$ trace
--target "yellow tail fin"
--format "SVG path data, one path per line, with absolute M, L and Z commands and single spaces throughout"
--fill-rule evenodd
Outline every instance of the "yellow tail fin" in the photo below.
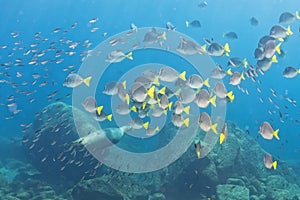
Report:
M 179 96 L 181 92 L 181 91 L 180 87 L 175 93 L 175 95 Z
M 158 131 L 160 130 L 158 126 L 156 126 L 155 130 Z
M 226 94 L 230 101 L 232 102 L 234 100 L 234 96 L 232 91 L 231 91 Z
M 132 106 L 130 110 L 134 112 L 137 112 L 137 108 L 134 106 Z
M 189 22 L 187 20 L 185 23 L 186 27 L 189 27 Z
M 272 164 L 272 165 L 275 171 L 277 168 L 277 161 L 274 161 Z
M 188 106 L 184 108 L 183 111 L 187 114 L 191 113 L 190 112 L 190 106 Z
M 209 100 L 210 103 L 215 107 L 216 107 L 216 95 L 214 96 L 210 99 Z
M 164 115 L 167 115 L 167 110 L 165 110 L 163 111 Z
M 202 83 L 209 88 L 210 86 L 209 82 L 209 78 L 208 78 Z
M 153 81 L 153 82 L 156 86 L 160 86 L 158 75 L 157 77 L 156 75 Z
M 143 125 L 144 128 L 147 129 L 148 129 L 149 125 L 149 122 L 145 122 Z
M 295 16 L 297 19 L 300 19 L 299 13 L 300 12 L 296 11 Z
M 133 52 L 129 52 L 126 56 L 128 59 L 133 60 L 132 53 Z
M 173 101 L 172 103 L 171 101 L 168 105 L 168 109 L 171 110 L 172 108 Z
M 275 47 L 275 51 L 279 54 L 281 54 L 281 50 L 280 47 L 282 43 L 280 43 Z
M 293 33 L 291 30 L 290 26 L 288 26 L 286 34 L 288 35 L 292 35 Z
M 224 49 L 227 53 L 231 52 L 230 49 L 229 44 L 227 42 L 224 46 Z
M 160 94 L 165 94 L 166 87 L 164 87 L 162 88 L 157 92 Z
M 271 60 L 272 63 L 278 63 L 278 61 L 276 55 L 273 55 L 272 59 Z
M 125 95 L 125 100 L 128 105 L 129 105 L 130 102 L 130 98 L 128 94 Z
M 207 45 L 205 44 L 201 46 L 202 51 L 205 53 L 208 51 L 206 49 Z
M 246 58 L 243 60 L 244 69 L 245 68 L 247 68 L 248 64 L 248 62 Z
M 88 76 L 90 77 L 85 78 L 83 81 L 85 85 L 89 87 L 90 85 L 90 83 L 92 76 Z
M 184 123 L 186 127 L 189 127 L 189 118 L 187 118 L 183 120 L 183 124 Z
M 279 136 L 278 135 L 279 129 L 277 129 L 277 130 L 273 132 L 274 137 L 278 140 L 280 140 Z
M 103 107 L 104 106 L 99 106 L 98 105 L 97 110 L 98 115 L 100 115 L 102 111 Z
M 155 86 L 152 86 L 147 92 L 148 96 L 153 99 L 154 97 Z
M 126 81 L 125 79 L 122 83 L 122 84 L 125 90 L 126 88 Z
M 224 142 L 225 138 L 225 134 L 223 133 L 221 133 L 220 136 L 220 144 L 222 144 Z
M 200 150 L 197 150 L 197 156 L 199 160 L 200 158 L 201 154 Z
M 233 74 L 231 70 L 231 68 L 229 68 L 226 73 L 231 76 Z
M 183 80 L 184 81 L 186 81 L 186 71 L 183 71 L 179 76 L 179 78 Z
M 217 129 L 216 129 L 218 124 L 216 123 L 211 126 L 211 130 L 216 134 L 217 134 Z
M 147 104 L 146 102 L 143 102 L 142 107 L 142 109 L 146 109 L 145 108 Z
M 300 73 L 300 69 L 299 70 L 298 68 L 297 73 Z
M 109 121 L 112 121 L 112 114 L 111 114 L 106 117 Z
M 245 77 L 243 72 L 241 75 L 241 79 L 244 80 L 245 80 Z
M 277 38 L 278 41 L 283 42 L 284 42 L 284 39 L 282 38 Z
M 163 40 L 166 40 L 167 39 L 166 34 L 166 32 L 163 32 L 162 35 Z

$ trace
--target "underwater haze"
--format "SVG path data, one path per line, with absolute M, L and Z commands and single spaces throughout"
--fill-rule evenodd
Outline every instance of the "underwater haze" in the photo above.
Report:
M 295 200 L 300 199 L 300 182 L 298 177 L 300 173 L 300 111 L 299 107 L 300 61 L 300 5 L 298 1 L 278 0 L 251 1 L 241 0 L 191 0 L 187 1 L 171 0 L 138 1 L 104 0 L 53 1 L 39 0 L 26 1 L 18 0 L 0 0 L 2 7 L 0 15 L 0 114 L 0 200 L 37 200 L 42 199 L 95 200 L 143 200 Z

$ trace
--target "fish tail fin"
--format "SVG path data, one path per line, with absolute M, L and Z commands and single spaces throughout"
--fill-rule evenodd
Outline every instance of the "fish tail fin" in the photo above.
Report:
M 278 63 L 278 61 L 276 55 L 273 55 L 272 59 L 271 60 L 272 63 Z
M 187 20 L 185 23 L 186 27 L 189 27 L 189 22 Z
M 284 39 L 280 37 L 281 38 L 277 38 L 278 41 L 283 42 L 284 42 Z
M 216 95 L 214 96 L 213 97 L 209 99 L 209 101 L 215 108 L 216 106 Z
M 183 80 L 184 81 L 186 81 L 186 71 L 183 71 L 179 76 L 179 78 Z
M 227 53 L 226 51 L 225 56 L 229 57 L 230 56 L 228 52 Z
M 162 34 L 163 41 L 164 40 L 166 40 L 167 39 L 165 30 Z
M 224 141 L 225 139 L 225 134 L 223 133 L 220 134 L 220 139 L 219 140 L 221 145 Z
M 243 60 L 244 69 L 245 68 L 247 68 L 248 64 L 248 62 L 246 58 Z
M 244 80 L 245 80 L 245 77 L 243 72 L 241 75 L 241 79 Z
M 84 84 L 89 87 L 90 85 L 90 83 L 92 76 L 90 76 L 84 79 L 83 80 Z
M 198 88 L 196 91 L 196 93 L 199 93 L 201 90 L 201 88 Z
M 155 86 L 152 86 L 147 92 L 148 96 L 153 99 L 154 98 L 154 94 Z
M 126 88 L 126 81 L 125 79 L 122 83 L 122 84 L 125 90 Z
M 173 101 L 172 103 L 171 101 L 168 105 L 168 109 L 171 110 L 172 108 Z
M 161 130 L 159 128 L 159 126 L 156 126 L 155 130 L 157 131 Z
M 144 128 L 147 129 L 148 129 L 149 125 L 149 122 L 145 122 L 143 125 Z
M 112 114 L 111 114 L 107 116 L 106 117 L 107 120 L 112 121 Z
M 298 68 L 297 73 L 300 73 L 300 69 L 299 70 Z
M 231 70 L 231 68 L 229 68 L 226 72 L 227 74 L 231 76 L 233 74 Z
M 160 85 L 158 76 L 155 76 L 153 82 L 155 85 L 159 86 Z
M 282 43 L 280 43 L 275 47 L 275 51 L 280 55 L 281 53 L 281 49 L 280 48 Z
M 167 115 L 167 110 L 163 110 L 163 114 L 166 115 Z
M 130 98 L 128 94 L 125 95 L 125 100 L 128 105 L 129 105 L 130 102 Z
M 191 113 L 190 112 L 190 106 L 188 106 L 184 108 L 183 111 L 187 114 Z
M 210 86 L 209 82 L 209 78 L 208 78 L 202 83 L 209 88 Z
M 226 94 L 230 101 L 232 102 L 234 100 L 234 96 L 232 91 L 231 91 Z
M 132 106 L 130 110 L 134 112 L 137 112 L 137 110 L 136 106 Z
M 224 50 L 228 53 L 231 52 L 230 48 L 228 43 L 227 42 L 224 46 Z
M 280 139 L 278 135 L 279 129 L 275 130 L 273 133 L 274 137 L 278 140 Z
M 216 134 L 217 134 L 217 125 L 219 124 L 216 123 L 211 126 L 211 130 Z
M 129 52 L 126 56 L 128 59 L 133 60 L 132 53 L 133 52 Z
M 181 92 L 181 91 L 180 87 L 175 93 L 176 96 L 179 96 Z
M 96 109 L 99 116 L 101 114 L 103 107 L 104 106 L 98 106 Z
M 167 87 L 165 87 L 161 88 L 158 92 L 159 94 L 163 94 L 164 96 L 166 88 Z
M 198 159 L 200 159 L 201 154 L 200 150 L 198 150 L 196 151 Z
M 295 16 L 297 19 L 300 19 L 299 13 L 300 12 L 296 11 Z
M 272 164 L 272 165 L 275 171 L 277 168 L 277 161 L 274 161 Z
M 288 26 L 286 34 L 288 35 L 292 35 L 294 33 L 291 31 L 291 27 L 289 26 Z
M 207 45 L 205 44 L 201 46 L 201 50 L 206 53 L 207 52 L 206 49 Z
M 186 127 L 189 127 L 189 118 L 187 118 L 183 120 L 183 124 L 184 123 Z
M 142 107 L 142 109 L 146 109 L 145 108 L 147 104 L 146 102 L 143 102 Z

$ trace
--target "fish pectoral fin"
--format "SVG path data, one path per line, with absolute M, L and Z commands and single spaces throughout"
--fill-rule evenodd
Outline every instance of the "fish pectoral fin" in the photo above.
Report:
M 92 78 L 92 76 L 90 76 L 84 79 L 83 80 L 84 84 L 89 87 L 90 86 L 90 82 Z
M 274 137 L 278 140 L 280 140 L 279 135 L 278 137 L 279 129 L 275 130 L 273 133 Z

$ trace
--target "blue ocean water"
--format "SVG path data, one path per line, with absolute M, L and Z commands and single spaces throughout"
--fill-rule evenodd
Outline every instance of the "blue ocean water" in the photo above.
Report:
M 160 0 L 145 1 L 129 0 L 125 1 L 117 0 L 109 1 L 67 0 L 63 1 L 57 0 L 50 1 L 42 0 L 23 1 L 19 0 L 1 1 L 2 9 L 0 13 L 0 46 L 6 45 L 9 47 L 0 49 L 0 64 L 8 63 L 8 67 L 1 66 L 1 79 L 9 81 L 9 84 L 1 83 L 0 101 L 1 105 L 0 131 L 2 137 L 21 140 L 23 136 L 24 124 L 33 123 L 36 114 L 49 104 L 56 101 L 62 101 L 71 105 L 73 99 L 69 96 L 73 90 L 62 85 L 69 71 L 61 71 L 65 67 L 74 65 L 75 72 L 80 67 L 82 58 L 79 53 L 88 50 L 81 46 L 75 49 L 76 54 L 72 56 L 62 55 L 56 59 L 54 52 L 43 56 L 41 60 L 49 60 L 47 64 L 34 66 L 28 64 L 31 58 L 23 55 L 26 49 L 30 49 L 31 44 L 38 42 L 37 53 L 49 47 L 49 42 L 56 41 L 58 45 L 60 39 L 75 41 L 82 43 L 87 40 L 92 43 L 90 50 L 108 38 L 124 31 L 130 30 L 130 24 L 134 23 L 138 28 L 147 27 L 165 27 L 166 22 L 170 21 L 176 26 L 176 30 L 191 37 L 200 44 L 204 44 L 203 38 L 211 39 L 222 44 L 229 43 L 231 51 L 230 57 L 247 58 L 248 62 L 255 66 L 254 51 L 260 38 L 269 34 L 270 28 L 278 22 L 280 14 L 286 11 L 293 13 L 299 9 L 299 2 L 283 0 L 248 1 L 244 0 L 231 0 L 227 1 L 219 0 L 207 1 L 207 6 L 203 8 L 198 8 L 199 0 L 182 1 L 178 0 Z M 299 89 L 299 76 L 289 80 L 281 76 L 285 67 L 293 66 L 299 69 L 300 21 L 296 20 L 291 26 L 293 34 L 281 47 L 287 54 L 278 58 L 279 63 L 274 63 L 269 71 L 259 78 L 261 93 L 257 92 L 257 82 L 253 82 L 249 79 L 241 82 L 240 86 L 250 91 L 248 96 L 235 86 L 225 85 L 229 90 L 233 90 L 235 97 L 234 102 L 227 105 L 227 114 L 226 119 L 234 122 L 243 130 L 249 130 L 249 135 L 257 140 L 265 150 L 281 160 L 293 160 L 299 163 L 299 128 L 300 112 L 298 104 L 300 100 Z M 107 70 L 107 74 L 98 87 L 100 100 L 109 114 L 110 97 L 101 95 L 105 82 L 118 80 L 121 75 L 136 65 L 153 61 L 171 66 L 181 71 L 193 72 L 181 58 L 173 59 L 171 55 L 154 52 L 148 54 L 136 52 L 134 56 L 134 64 L 127 59 L 117 64 L 112 64 L 117 68 L 111 71 Z M 267 121 L 271 123 L 274 129 L 279 129 L 280 140 L 276 142 L 265 140 L 258 133 L 259 127 L 262 121 Z M 212 60 L 226 68 L 228 57 L 212 57 Z M 185 27 L 185 21 L 200 20 L 201 28 Z M 20 112 L 14 115 L 9 111 L 7 105 L 15 101 Z M 223 34 L 232 30 L 238 34 L 238 39 L 232 40 L 223 37 Z M 47 42 L 35 41 L 34 34 L 38 32 L 44 38 L 48 38 Z M 257 18 L 259 22 L 258 26 L 251 26 L 249 21 L 251 17 Z M 41 76 L 35 85 L 31 84 L 34 80 L 33 73 Z M 19 57 L 24 66 L 12 66 Z M 24 46 L 25 50 L 19 51 L 12 50 L 16 46 Z M 286 97 L 297 101 L 297 106 L 292 105 Z M 88 23 L 92 18 L 100 18 L 95 24 Z M 12 37 L 12 31 L 20 34 L 17 38 Z M 277 92 L 277 97 L 273 96 L 270 88 Z M 56 27 L 61 29 L 59 33 L 52 32 Z M 91 32 L 91 28 L 100 28 L 95 33 Z M 65 59 L 59 64 L 54 64 L 60 58 Z M 282 114 L 284 123 L 280 121 L 279 110 Z M 58 93 L 52 99 L 47 96 L 54 93 Z M 37 86 L 46 80 L 46 85 L 42 87 Z M 78 23 L 75 28 L 71 30 L 71 24 Z M 7 100 L 12 94 L 14 98 L 12 101 Z M 21 86 L 24 81 L 28 81 L 28 85 Z M 21 77 L 16 77 L 17 72 L 22 73 Z M 64 51 L 71 50 L 62 45 Z M 260 96 L 264 100 L 264 104 L 259 101 Z M 226 77 L 223 82 L 228 82 L 230 78 Z M 156 143 L 159 138 L 154 138 L 152 142 Z M 110 123 L 105 123 L 104 127 L 109 127 Z M 279 109 L 274 108 L 274 103 L 278 105 Z M 104 49 L 102 53 L 109 54 Z M 272 98 L 273 102 L 269 101 L 268 97 Z M 20 93 L 20 89 L 26 92 Z M 61 32 L 68 29 L 66 33 Z M 15 54 L 9 56 L 10 52 Z M 103 32 L 108 34 L 103 36 Z M 6 71 L 9 75 L 5 76 Z M 13 87 L 14 83 L 18 84 Z

